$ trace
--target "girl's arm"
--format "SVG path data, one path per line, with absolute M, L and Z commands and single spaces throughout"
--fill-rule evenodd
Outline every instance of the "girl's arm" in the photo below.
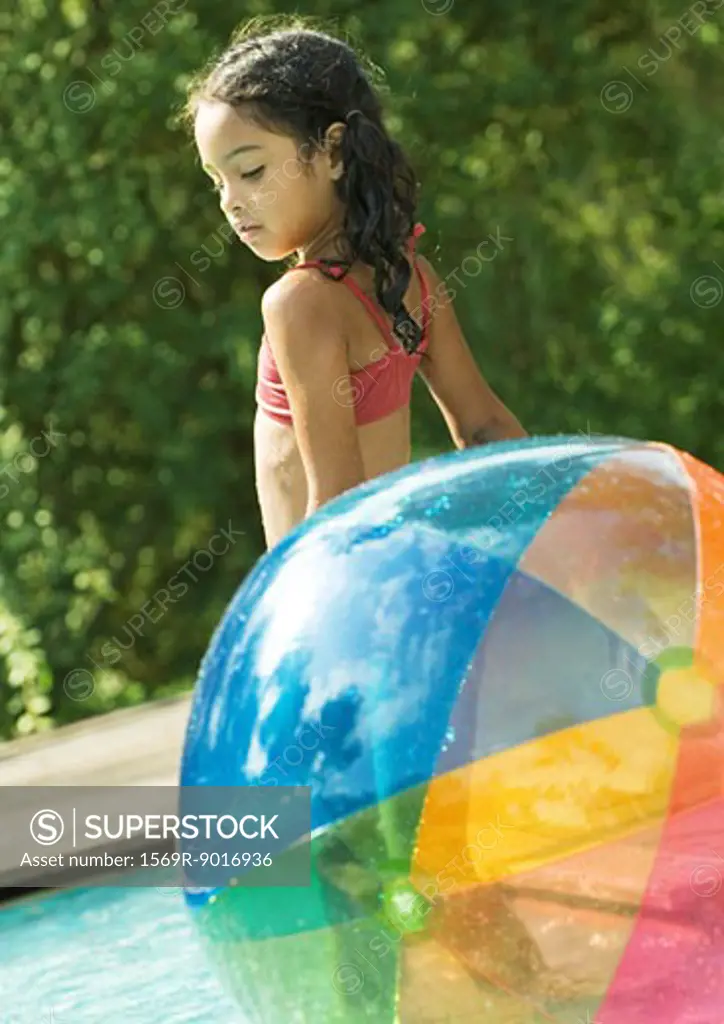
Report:
M 428 349 L 420 367 L 420 373 L 442 413 L 456 447 L 460 449 L 495 441 L 528 437 L 527 433 L 516 418 L 495 394 L 486 382 L 465 339 L 456 316 L 452 300 L 444 284 L 426 259 L 417 257 L 430 289 L 431 321 Z
M 307 480 L 308 495 L 306 515 L 310 515 L 326 502 L 363 481 L 365 476 L 354 410 L 343 385 L 348 376 L 347 340 L 338 301 L 339 289 L 335 282 L 328 282 L 312 274 L 300 273 L 286 275 L 265 292 L 262 307 L 266 335 L 287 394 L 293 420 L 295 434 Z

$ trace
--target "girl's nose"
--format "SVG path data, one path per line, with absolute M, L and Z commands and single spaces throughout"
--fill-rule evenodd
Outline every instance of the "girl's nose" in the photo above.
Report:
M 220 193 L 220 206 L 223 212 L 227 215 L 237 214 L 245 212 L 245 204 L 239 189 L 232 184 L 227 182 L 223 186 Z
M 240 206 L 238 199 L 230 188 L 224 187 L 220 194 L 220 205 L 222 210 L 225 214 L 230 216 L 235 213 L 239 212 Z

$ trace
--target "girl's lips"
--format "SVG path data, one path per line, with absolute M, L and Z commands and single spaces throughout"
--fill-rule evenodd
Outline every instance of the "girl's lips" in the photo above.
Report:
M 241 237 L 246 237 L 261 230 L 261 226 L 252 224 L 246 225 L 234 224 L 234 231 Z

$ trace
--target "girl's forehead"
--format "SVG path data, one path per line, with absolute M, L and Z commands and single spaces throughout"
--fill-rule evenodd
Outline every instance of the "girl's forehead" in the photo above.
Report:
M 206 164 L 220 166 L 245 152 L 279 149 L 291 144 L 292 140 L 261 127 L 239 109 L 221 102 L 202 102 L 197 111 L 194 127 L 197 146 Z

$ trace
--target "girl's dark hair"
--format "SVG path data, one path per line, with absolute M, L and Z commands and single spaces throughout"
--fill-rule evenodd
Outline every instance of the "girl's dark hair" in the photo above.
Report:
M 416 177 L 400 146 L 389 135 L 384 124 L 381 102 L 368 72 L 352 48 L 339 39 L 303 26 L 265 32 L 254 23 L 235 35 L 227 49 L 196 77 L 189 85 L 184 119 L 192 124 L 200 103 L 209 100 L 245 107 L 245 113 L 264 129 L 285 132 L 298 140 L 304 152 L 324 147 L 326 130 L 336 121 L 347 124 L 339 146 L 345 173 L 335 185 L 346 210 L 343 228 L 348 266 L 358 260 L 374 268 L 375 292 L 381 307 L 393 317 L 395 333 L 409 352 L 419 346 L 421 331 L 404 306 L 403 299 L 410 282 L 411 268 L 405 254 L 414 226 L 416 203 Z

